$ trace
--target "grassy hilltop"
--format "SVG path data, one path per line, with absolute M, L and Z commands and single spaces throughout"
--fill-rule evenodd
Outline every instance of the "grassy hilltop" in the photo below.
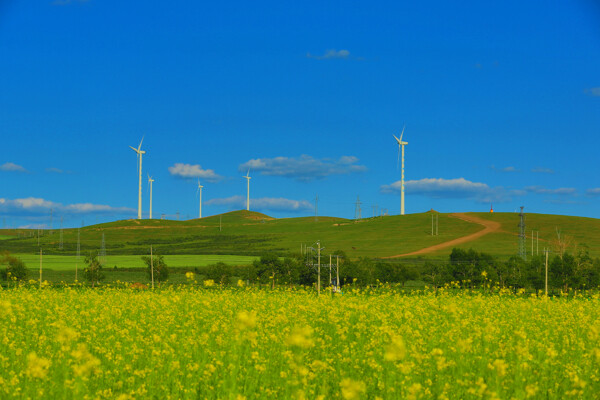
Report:
M 302 244 L 311 245 L 319 239 L 328 253 L 338 249 L 345 251 L 349 257 L 387 257 L 408 253 L 475 233 L 483 229 L 482 225 L 461 220 L 450 214 L 439 214 L 439 236 L 431 236 L 431 212 L 397 216 L 391 216 L 353 220 L 330 217 L 307 217 L 275 219 L 263 214 L 244 210 L 198 219 L 184 221 L 162 220 L 125 220 L 83 227 L 80 232 L 82 254 L 99 250 L 103 233 L 108 256 L 146 254 L 151 244 L 158 253 L 168 255 L 219 254 L 246 256 L 258 255 L 270 251 L 281 254 L 299 252 Z M 592 256 L 600 256 L 600 221 L 596 219 L 553 215 L 527 214 L 528 254 L 531 249 L 530 235 L 532 229 L 539 231 L 540 249 L 550 246 L 556 237 L 556 229 L 574 245 L 587 245 Z M 39 239 L 28 235 L 36 232 L 7 230 L 0 231 L 0 250 L 7 250 L 13 253 L 34 254 L 42 247 L 45 254 L 64 255 L 74 255 L 77 247 L 77 229 L 65 229 L 63 233 L 63 250 L 59 249 L 60 234 L 57 229 L 51 234 L 46 230 Z M 499 229 L 478 239 L 461 244 L 456 247 L 471 248 L 505 258 L 517 253 L 519 215 L 514 213 L 468 213 L 481 219 L 496 221 L 501 225 Z M 426 258 L 446 258 L 452 248 L 447 248 L 421 255 Z

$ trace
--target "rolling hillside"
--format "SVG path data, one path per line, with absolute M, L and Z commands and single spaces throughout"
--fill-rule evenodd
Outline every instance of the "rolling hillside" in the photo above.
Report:
M 82 254 L 100 249 L 103 233 L 108 255 L 146 254 L 150 245 L 164 255 L 203 254 L 258 255 L 270 250 L 279 254 L 298 253 L 304 243 L 309 246 L 319 239 L 328 252 L 343 250 L 351 257 L 386 257 L 402 255 L 425 249 L 422 253 L 410 257 L 446 258 L 451 250 L 449 246 L 431 250 L 427 248 L 483 231 L 484 226 L 466 220 L 473 217 L 495 222 L 500 227 L 478 238 L 461 243 L 455 247 L 472 248 L 506 258 L 518 252 L 518 213 L 497 213 L 439 214 L 439 236 L 431 236 L 431 212 L 424 213 L 363 219 L 358 221 L 329 217 L 310 217 L 275 219 L 263 214 L 243 210 L 199 219 L 183 221 L 163 220 L 126 220 L 84 227 L 80 231 Z M 552 244 L 558 228 L 564 237 L 571 238 L 572 245 L 587 245 L 592 256 L 600 256 L 600 221 L 596 219 L 553 215 L 527 214 L 528 254 L 531 249 L 531 229 L 539 231 L 539 250 Z M 63 250 L 59 249 L 60 234 L 57 229 L 51 234 L 47 231 L 38 239 L 35 231 L 0 230 L 0 250 L 15 253 L 34 254 L 42 247 L 46 254 L 75 255 L 77 246 L 77 229 L 65 229 L 63 235 Z

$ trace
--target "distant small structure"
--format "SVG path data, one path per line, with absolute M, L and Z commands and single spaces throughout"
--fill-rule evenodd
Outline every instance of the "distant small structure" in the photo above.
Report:
M 493 208 L 493 204 L 492 204 L 490 209 L 490 213 L 493 213 L 494 212 Z

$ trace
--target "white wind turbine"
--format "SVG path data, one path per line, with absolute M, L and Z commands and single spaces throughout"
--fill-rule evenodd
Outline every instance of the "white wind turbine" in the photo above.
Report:
M 199 178 L 198 181 L 198 187 L 197 192 L 199 195 L 199 217 L 197 218 L 202 218 L 202 190 L 203 186 L 200 183 Z
M 398 163 L 400 160 L 400 150 L 402 154 L 401 182 L 401 215 L 405 215 L 405 205 L 404 194 L 405 190 L 404 179 L 404 146 L 409 143 L 402 141 L 403 134 L 405 129 L 405 125 L 399 138 L 393 135 L 397 142 L 399 147 L 398 150 Z
M 137 149 L 131 146 L 128 146 L 137 153 L 138 158 L 139 162 L 138 166 L 139 180 L 138 206 L 138 219 L 142 219 L 142 155 L 146 153 L 145 151 L 141 150 L 142 143 L 144 138 L 143 137 Z
M 249 196 L 250 188 L 249 190 L 250 185 L 250 181 L 251 177 L 249 175 L 249 169 L 246 176 L 243 177 L 247 180 L 247 209 L 249 212 L 249 204 L 250 200 Z
M 155 180 L 149 175 L 148 176 L 148 180 L 150 192 L 150 196 L 149 215 L 149 219 L 152 219 L 152 193 L 153 185 L 152 185 Z

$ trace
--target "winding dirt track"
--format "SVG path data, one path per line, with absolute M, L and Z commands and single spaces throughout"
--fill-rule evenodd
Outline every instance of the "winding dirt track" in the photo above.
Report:
M 451 217 L 460 219 L 469 222 L 479 224 L 484 226 L 484 229 L 472 234 L 455 239 L 409 253 L 386 257 L 383 258 L 394 258 L 419 255 L 430 253 L 449 247 L 472 241 L 490 233 L 500 230 L 501 224 L 498 222 L 482 219 L 475 216 L 461 213 L 455 213 L 448 215 Z

